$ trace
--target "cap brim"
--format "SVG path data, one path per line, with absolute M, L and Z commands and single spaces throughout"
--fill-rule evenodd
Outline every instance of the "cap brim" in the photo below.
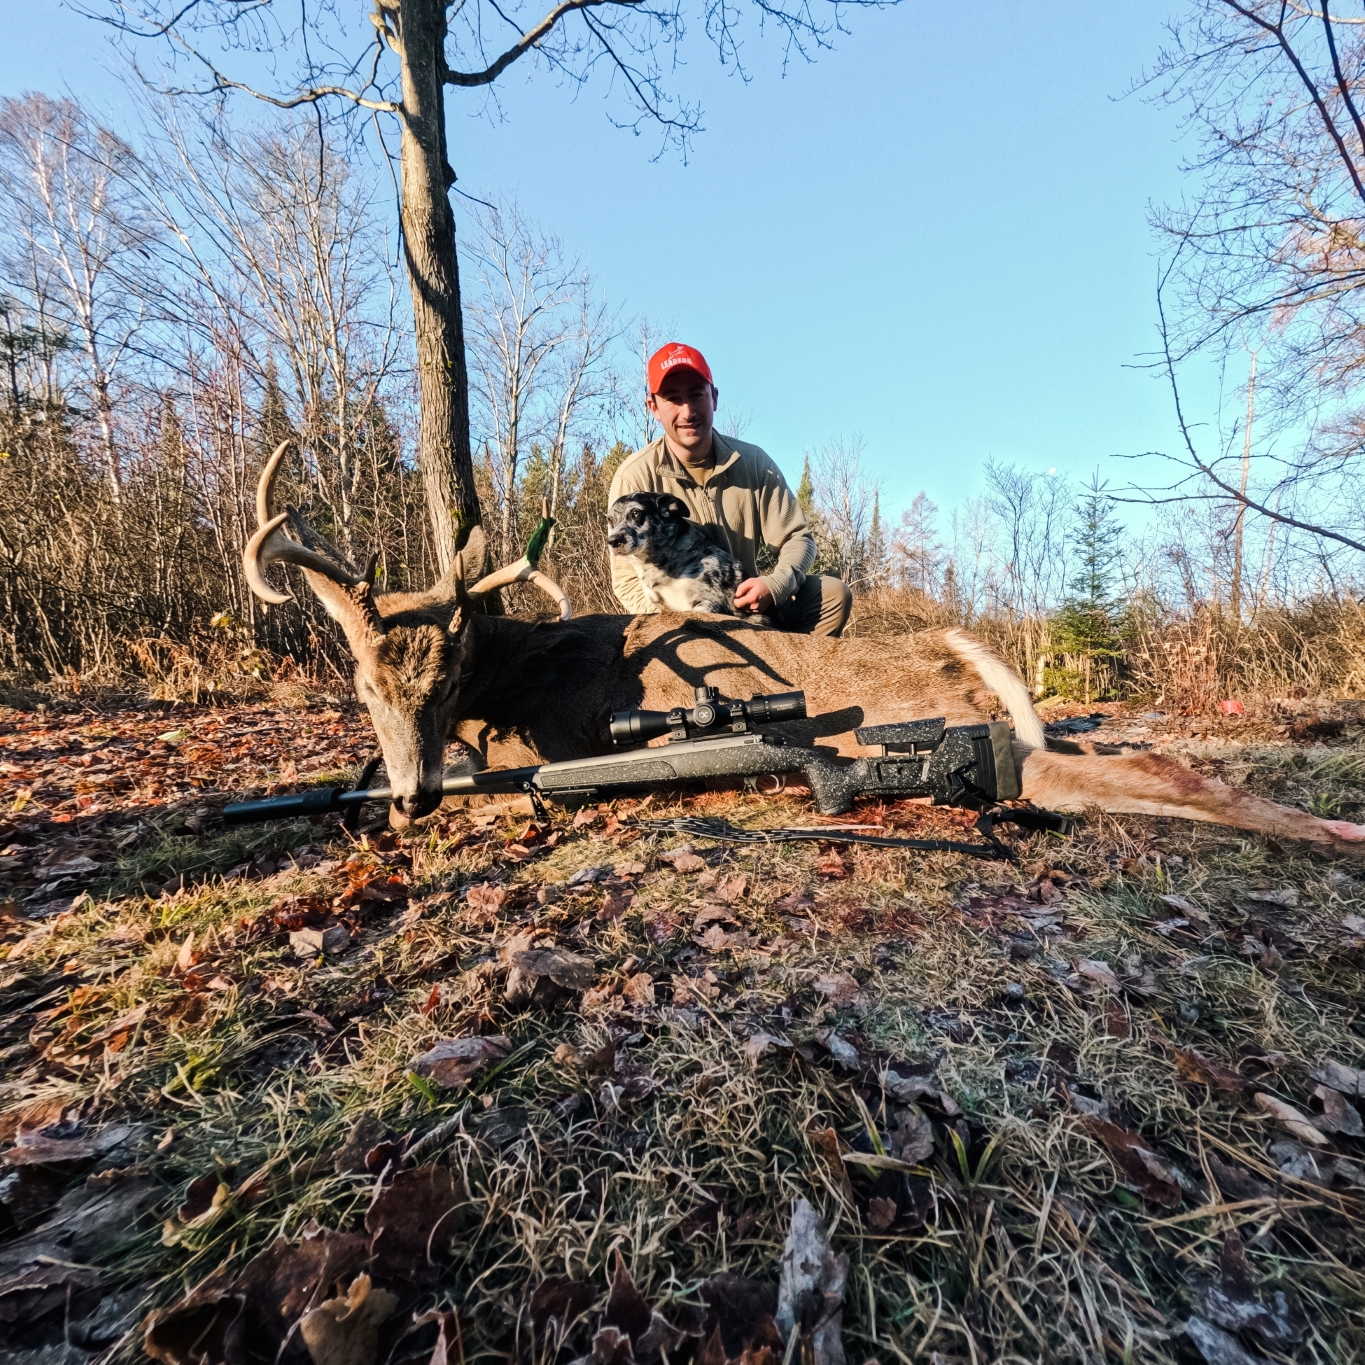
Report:
M 714 386 L 714 381 L 710 376 L 690 365 L 676 364 L 668 368 L 651 387 L 651 396 L 660 393 L 663 384 L 674 374 L 690 373 L 710 385 Z

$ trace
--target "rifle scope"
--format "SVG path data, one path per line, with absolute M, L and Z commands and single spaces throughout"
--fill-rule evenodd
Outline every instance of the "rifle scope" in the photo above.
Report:
M 714 687 L 696 687 L 695 704 L 691 709 L 676 708 L 667 712 L 633 709 L 613 713 L 610 724 L 612 743 L 619 745 L 637 744 L 670 733 L 675 740 L 705 737 L 726 732 L 743 733 L 750 723 L 763 723 L 806 718 L 806 699 L 803 691 L 752 697 L 748 702 L 723 698 Z

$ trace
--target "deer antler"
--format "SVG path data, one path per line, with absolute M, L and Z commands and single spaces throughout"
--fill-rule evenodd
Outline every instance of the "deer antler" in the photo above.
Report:
M 258 527 L 243 551 L 243 572 L 253 593 L 263 601 L 276 606 L 292 599 L 290 594 L 273 589 L 264 574 L 275 563 L 294 564 L 343 589 L 350 610 L 340 601 L 334 604 L 327 600 L 332 594 L 319 590 L 319 595 L 338 620 L 357 612 L 367 635 L 382 635 L 385 630 L 372 596 L 377 556 L 371 556 L 364 572 L 358 570 L 291 507 L 276 516 L 271 513 L 274 477 L 290 443 L 286 440 L 277 447 L 261 472 L 256 495 Z M 298 539 L 285 535 L 286 524 Z
M 518 581 L 530 582 L 556 601 L 559 607 L 561 620 L 571 619 L 572 611 L 568 596 L 561 587 L 536 567 L 554 523 L 548 512 L 548 504 L 543 500 L 541 521 L 531 536 L 526 553 L 520 560 L 496 570 L 476 582 L 468 591 L 471 596 L 481 596 Z

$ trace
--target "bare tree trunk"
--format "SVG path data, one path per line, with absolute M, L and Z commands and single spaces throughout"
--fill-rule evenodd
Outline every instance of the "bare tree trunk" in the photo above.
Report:
M 115 505 L 120 504 L 122 495 L 120 457 L 113 428 L 113 412 L 108 378 L 99 366 L 93 345 L 90 349 L 94 375 L 93 388 L 107 475 L 110 485 L 111 497 Z
M 1242 500 L 1237 505 L 1234 534 L 1232 578 L 1230 592 L 1230 613 L 1234 630 L 1240 629 L 1243 568 L 1244 529 L 1246 506 Z M 1254 350 L 1251 354 L 1244 445 L 1241 466 L 1239 492 L 1244 500 L 1249 479 L 1252 445 L 1252 431 L 1254 411 L 1257 354 Z
M 413 305 L 420 400 L 420 417 L 417 454 L 439 568 L 443 573 L 455 560 L 458 531 L 481 521 L 470 447 L 468 387 L 454 223 L 447 191 L 454 178 L 447 159 L 444 123 L 444 44 L 446 29 L 444 0 L 382 0 L 384 9 L 395 19 L 402 75 L 401 220 L 405 258 Z

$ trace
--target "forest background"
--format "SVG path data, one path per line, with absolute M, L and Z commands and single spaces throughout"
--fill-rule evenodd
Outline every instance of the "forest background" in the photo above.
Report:
M 145 683 L 162 696 L 244 690 L 274 678 L 344 672 L 341 643 L 308 597 L 267 614 L 244 590 L 239 553 L 255 525 L 254 484 L 262 460 L 282 438 L 296 442 L 288 493 L 347 554 L 379 553 L 383 587 L 426 584 L 439 563 L 414 453 L 418 415 L 411 314 L 400 264 L 391 173 L 342 120 L 156 94 L 139 87 L 134 118 L 116 128 L 74 99 L 29 93 L 0 102 L 0 351 L 5 396 L 0 424 L 0 651 L 14 681 L 70 689 Z M 855 589 L 857 633 L 962 623 L 1002 645 L 1043 697 L 1145 697 L 1155 706 L 1198 710 L 1230 695 L 1357 695 L 1365 684 L 1365 622 L 1361 621 L 1358 373 L 1362 126 L 1356 99 L 1365 54 L 1358 24 L 1326 14 L 1210 0 L 1188 7 L 1136 83 L 1136 95 L 1177 110 L 1186 127 L 1190 198 L 1153 212 L 1161 351 L 1138 359 L 1172 386 L 1170 478 L 1137 482 L 1098 452 L 1090 482 L 990 459 L 978 494 L 946 510 L 921 493 L 906 507 L 888 508 L 857 433 L 804 452 L 800 494 L 821 545 L 821 565 Z M 559 522 L 547 561 L 581 612 L 613 610 L 602 543 L 606 490 L 616 463 L 651 434 L 643 404 L 642 357 L 668 335 L 659 322 L 630 316 L 553 231 L 494 193 L 462 199 L 459 238 L 477 495 L 499 559 L 516 558 L 545 501 Z M 1221 376 L 1219 422 L 1185 425 L 1181 384 L 1198 364 Z

